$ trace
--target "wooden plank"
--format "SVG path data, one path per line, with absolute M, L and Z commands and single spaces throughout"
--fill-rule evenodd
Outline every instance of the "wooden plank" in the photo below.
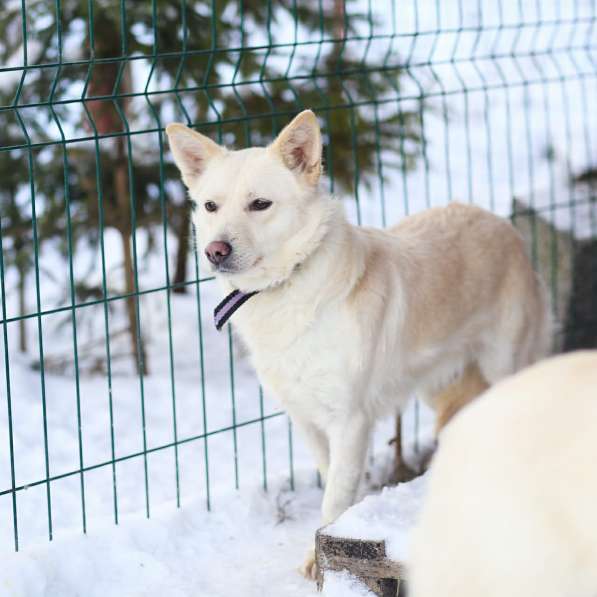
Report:
M 401 582 L 404 577 L 404 566 L 400 563 L 387 558 L 384 541 L 364 540 L 336 537 L 326 534 L 325 527 L 316 533 L 316 557 L 318 565 L 318 577 L 317 582 L 318 590 L 322 590 L 325 580 L 326 571 L 347 571 L 360 580 L 373 592 L 380 597 L 396 597 L 400 594 Z

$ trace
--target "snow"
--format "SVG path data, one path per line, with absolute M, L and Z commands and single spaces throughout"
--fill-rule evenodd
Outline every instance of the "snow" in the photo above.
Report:
M 211 311 L 222 297 L 214 281 L 205 281 L 185 295 L 171 295 L 172 337 L 168 335 L 167 295 L 165 269 L 159 230 L 155 254 L 140 263 L 141 319 L 151 370 L 142 387 L 129 358 L 123 301 L 111 301 L 108 318 L 113 365 L 111 389 L 104 371 L 92 367 L 105 357 L 104 313 L 101 304 L 76 310 L 77 338 L 82 368 L 78 391 L 71 357 L 74 340 L 68 300 L 67 267 L 56 246 L 44 245 L 40 256 L 42 309 L 64 309 L 42 317 L 42 334 L 48 366 L 45 377 L 51 506 L 53 541 L 48 543 L 49 525 L 45 462 L 37 319 L 26 320 L 29 348 L 27 355 L 17 353 L 17 322 L 6 325 L 7 345 L 2 344 L 0 379 L 5 380 L 10 366 L 10 385 L 0 389 L 0 492 L 12 488 L 6 391 L 11 392 L 17 516 L 20 552 L 14 554 L 12 494 L 0 495 L 0 594 L 14 596 L 170 596 L 219 597 L 225 595 L 311 597 L 315 588 L 296 572 L 318 526 L 321 495 L 311 457 L 296 433 L 290 444 L 288 422 L 271 396 L 261 397 L 257 379 L 240 346 L 212 326 Z M 425 115 L 429 172 L 422 159 L 404 181 L 400 172 L 384 167 L 387 223 L 455 197 L 509 214 L 513 195 L 536 205 L 561 228 L 586 236 L 596 231 L 595 207 L 587 202 L 569 208 L 570 199 L 586 199 L 569 188 L 569 177 L 591 164 L 597 111 L 584 109 L 583 100 L 595 77 L 569 78 L 592 69 L 590 47 L 544 54 L 553 41 L 530 25 L 519 32 L 518 53 L 533 49 L 536 56 L 512 59 L 514 27 L 505 28 L 496 36 L 496 24 L 591 17 L 592 2 L 528 4 L 520 16 L 514 3 L 483 3 L 483 11 L 455 1 L 441 3 L 441 15 L 434 13 L 440 3 L 400 2 L 396 23 L 381 17 L 375 33 L 397 31 L 394 48 L 401 59 L 408 55 L 412 32 L 463 26 L 472 31 L 444 35 L 432 49 L 433 35 L 417 37 L 410 70 L 429 92 L 439 92 L 428 65 L 413 65 L 456 58 L 455 65 L 434 66 L 447 95 L 430 97 Z M 419 480 L 368 497 L 333 524 L 336 534 L 386 539 L 389 556 L 401 560 L 407 552 L 407 537 L 426 482 Z M 374 437 L 370 477 L 363 492 L 375 492 L 391 461 L 392 421 L 382 424 Z M 409 458 L 432 436 L 432 415 L 412 403 L 403 420 Z M 75 250 L 74 277 L 90 284 L 101 281 L 101 257 L 82 243 Z M 109 295 L 123 292 L 119 240 L 110 229 L 105 236 Z M 362 187 L 359 208 L 363 224 L 382 225 L 381 187 L 374 181 L 370 190 Z M 327 574 L 325 597 L 362 597 L 370 593 L 346 574 Z M 459 89 L 480 86 L 479 66 L 489 86 L 499 84 L 501 76 L 513 87 L 463 94 Z M 7 317 L 17 316 L 15 281 L 11 270 L 7 276 Z M 537 81 L 543 69 L 545 77 L 569 77 L 562 83 L 520 85 L 521 76 Z M 417 85 L 404 77 L 400 105 L 406 109 Z M 35 312 L 35 283 L 29 279 L 27 312 Z M 499 61 L 468 61 L 468 57 L 501 53 Z M 570 30 L 563 27 L 555 47 L 564 47 Z M 383 54 L 388 47 L 375 41 L 367 52 Z M 390 15 L 390 2 L 374 3 L 381 14 Z M 138 254 L 143 255 L 148 239 L 138 234 Z M 357 205 L 349 200 L 347 214 L 356 221 Z M 111 430 L 113 424 L 115 465 L 99 466 L 112 460 Z M 553 163 L 544 157 L 549 146 L 556 150 Z M 199 346 L 199 321 L 204 349 L 203 367 Z M 176 243 L 166 238 L 171 262 Z M 175 436 L 184 441 L 176 452 L 172 445 Z M 474 31 L 479 22 L 488 27 L 488 33 Z M 447 126 L 443 119 L 444 100 L 450 117 Z M 83 489 L 87 533 L 83 535 Z M 114 499 L 120 524 L 115 526 Z M 151 452 L 143 458 L 144 441 Z M 76 474 L 82 462 L 87 472 Z
M 333 523 L 326 528 L 326 534 L 336 537 L 342 537 L 366 540 L 384 540 L 386 545 L 386 554 L 389 559 L 403 562 L 408 560 L 408 550 L 410 533 L 416 521 L 426 488 L 427 476 L 423 475 L 407 483 L 402 483 L 394 487 L 384 487 L 380 494 L 368 496 L 345 512 Z
M 226 597 L 232 594 L 252 596 L 274 594 L 278 597 L 314 597 L 318 595 L 312 582 L 304 579 L 298 572 L 298 567 L 313 539 L 313 530 L 319 525 L 319 509 L 322 493 L 307 471 L 295 478 L 300 490 L 291 492 L 287 479 L 280 478 L 265 492 L 255 487 L 245 492 L 224 492 L 214 497 L 215 507 L 208 513 L 202 501 L 192 500 L 179 510 L 172 501 L 154 509 L 150 521 L 138 512 L 118 526 L 107 524 L 83 536 L 76 530 L 67 531 L 51 543 L 39 543 L 18 553 L 2 551 L 3 565 L 0 569 L 0 593 L 16 597 L 47 595 L 98 597 L 125 595 L 129 597 Z M 334 526 L 342 534 L 363 538 L 386 538 L 389 557 L 401 557 L 402 536 L 398 536 L 409 522 L 424 484 L 417 480 L 368 497 L 341 517 Z M 362 597 L 370 595 L 366 588 L 347 573 L 327 573 L 323 597 Z
M 149 522 L 138 514 L 124 526 L 108 526 L 83 538 L 80 533 L 72 532 L 50 544 L 42 544 L 18 554 L 5 553 L 0 571 L 0 594 L 15 597 L 29 597 L 38 595 L 99 597 L 114 596 L 139 597 L 226 597 L 234 595 L 316 596 L 314 584 L 302 578 L 297 569 L 316 523 L 321 491 L 317 488 L 291 493 L 286 485 L 278 485 L 267 493 L 259 491 L 221 496 L 212 512 L 207 514 L 202 503 L 196 501 L 179 510 L 172 504 L 157 509 Z
M 327 597 L 370 597 L 374 595 L 365 585 L 346 571 L 339 572 L 331 571 L 326 573 L 323 591 L 318 594 Z

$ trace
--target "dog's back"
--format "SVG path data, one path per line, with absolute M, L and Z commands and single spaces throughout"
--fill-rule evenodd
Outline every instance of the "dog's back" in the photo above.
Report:
M 403 308 L 406 314 L 400 334 L 404 349 L 401 359 L 407 372 L 417 371 L 417 388 L 437 412 L 439 429 L 465 404 L 491 385 L 533 363 L 547 354 L 551 335 L 551 329 L 546 295 L 526 253 L 522 238 L 509 222 L 476 206 L 453 203 L 445 207 L 434 208 L 407 218 L 384 233 L 395 239 L 395 250 L 377 251 L 384 258 L 379 260 L 380 280 L 388 269 L 388 263 L 394 259 L 401 280 Z M 380 232 L 373 230 L 367 233 L 374 239 L 380 237 Z
M 481 399 L 464 410 L 444 431 L 432 470 L 428 497 L 414 535 L 410 575 L 413 597 L 499 597 L 561 596 L 594 597 L 597 593 L 597 470 L 595 463 L 597 448 L 597 350 L 558 357 L 538 364 L 495 386 Z
M 436 301 L 431 309 L 435 326 L 441 325 L 443 315 L 445 325 L 451 327 L 461 318 L 476 312 L 495 322 L 495 326 L 485 325 L 492 335 L 475 353 L 484 376 L 490 385 L 547 355 L 551 330 L 545 293 L 526 253 L 522 237 L 508 221 L 478 207 L 454 202 L 443 208 L 434 208 L 405 219 L 389 231 L 398 237 L 418 262 L 411 269 L 411 286 L 432 289 Z M 428 313 L 421 312 L 427 307 L 415 292 L 409 306 L 412 324 L 429 319 Z M 446 337 L 449 331 L 437 330 L 439 336 Z

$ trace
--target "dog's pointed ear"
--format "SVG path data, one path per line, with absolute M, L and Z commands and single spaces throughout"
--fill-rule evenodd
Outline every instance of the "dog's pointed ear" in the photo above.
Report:
M 185 185 L 189 187 L 196 178 L 203 172 L 208 161 L 218 155 L 224 154 L 226 150 L 207 137 L 199 133 L 180 123 L 171 123 L 166 128 L 166 132 L 168 136 L 169 142 L 175 162 L 181 173 L 182 179 Z
M 295 117 L 281 132 L 268 149 L 279 155 L 286 166 L 299 176 L 304 178 L 309 184 L 314 185 L 318 182 L 321 172 L 322 147 L 320 127 L 315 114 L 310 110 L 304 110 Z

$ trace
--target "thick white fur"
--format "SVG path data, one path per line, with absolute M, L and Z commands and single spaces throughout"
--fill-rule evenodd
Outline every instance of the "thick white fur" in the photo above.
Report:
M 546 360 L 496 385 L 480 399 L 459 413 L 441 435 L 439 449 L 432 464 L 429 491 L 413 541 L 410 572 L 412 597 L 595 597 L 597 593 L 597 414 L 597 351 L 585 351 Z
M 317 184 L 321 167 L 320 129 L 312 112 L 306 110 L 293 120 L 270 147 L 229 151 L 181 125 L 170 125 L 167 129 L 174 155 L 193 199 L 198 203 L 194 222 L 200 234 L 200 253 L 210 241 L 226 240 L 234 249 L 226 272 L 217 272 L 225 293 L 236 287 L 244 291 L 263 290 L 235 313 L 232 322 L 249 349 L 263 387 L 280 400 L 309 443 L 327 482 L 322 506 L 323 524 L 331 521 L 353 503 L 364 464 L 369 436 L 375 419 L 401 408 L 413 391 L 427 393 L 433 404 L 433 394 L 457 377 L 470 362 L 476 364 L 490 384 L 534 361 L 544 349 L 548 338 L 546 310 L 541 290 L 524 251 L 522 241 L 509 223 L 479 208 L 455 204 L 409 217 L 387 231 L 352 226 L 346 220 L 340 203 L 321 192 Z M 247 209 L 250 201 L 257 197 L 274 201 L 271 208 L 256 213 Z M 202 207 L 207 200 L 216 202 L 219 210 L 211 214 Z

